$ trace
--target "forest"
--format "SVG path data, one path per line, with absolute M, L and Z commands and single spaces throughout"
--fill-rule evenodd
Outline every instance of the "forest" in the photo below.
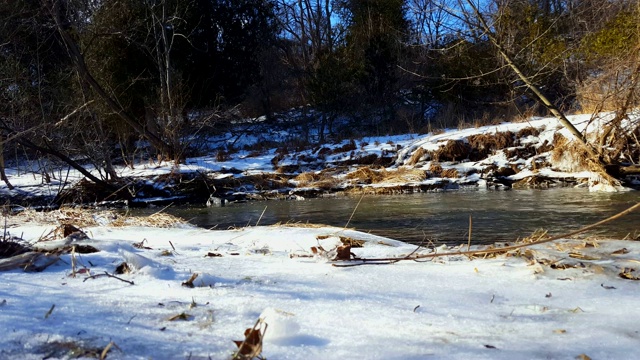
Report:
M 423 133 L 464 124 L 481 125 L 537 115 L 615 111 L 615 115 L 596 142 L 585 145 L 602 167 L 617 163 L 621 150 L 637 143 L 638 129 L 623 129 L 618 125 L 638 103 L 638 84 L 640 73 L 640 29 L 638 1 L 629 0 L 199 0 L 17 0 L 0 2 L 0 176 L 12 188 L 4 168 L 25 159 L 45 158 L 71 166 L 99 185 L 118 178 L 114 166 L 131 165 L 138 157 L 179 162 L 208 150 L 200 140 L 250 118 L 267 123 L 285 119 L 309 129 L 298 146 L 374 134 Z

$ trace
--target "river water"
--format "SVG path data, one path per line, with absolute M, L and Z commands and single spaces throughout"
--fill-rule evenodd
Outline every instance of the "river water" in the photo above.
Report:
M 460 191 L 378 196 L 321 198 L 298 201 L 271 201 L 230 204 L 224 207 L 211 208 L 199 207 L 171 207 L 164 211 L 183 218 L 196 225 L 207 228 L 225 229 L 250 225 L 268 225 L 278 223 L 315 223 L 344 227 L 353 213 L 349 227 L 362 231 L 415 243 L 430 241 L 437 243 L 455 244 L 466 243 L 468 239 L 469 217 L 472 217 L 472 244 L 482 244 L 514 240 L 531 235 L 536 229 L 543 229 L 554 235 L 565 233 L 599 221 L 627 208 L 640 201 L 640 192 L 608 193 L 589 193 L 586 189 L 557 188 L 546 190 L 474 191 Z M 640 236 L 640 212 L 636 212 L 587 234 L 618 238 Z M 153 208 L 144 211 L 152 212 Z

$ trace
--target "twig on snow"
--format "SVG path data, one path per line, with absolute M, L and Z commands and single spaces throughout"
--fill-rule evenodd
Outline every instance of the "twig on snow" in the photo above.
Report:
M 94 279 L 99 277 L 106 276 L 112 278 L 114 278 L 123 282 L 125 282 L 132 285 L 134 285 L 136 284 L 132 281 L 127 280 L 108 273 L 108 272 L 105 271 L 104 273 L 100 274 L 92 275 L 84 279 L 83 282 L 84 282 L 89 279 Z

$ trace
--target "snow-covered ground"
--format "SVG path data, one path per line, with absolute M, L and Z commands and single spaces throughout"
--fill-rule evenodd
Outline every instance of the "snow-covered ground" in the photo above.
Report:
M 88 222 L 85 214 L 62 210 L 48 214 L 27 212 L 5 218 L 0 251 L 14 241 L 25 242 L 47 253 L 27 253 L 33 264 L 16 264 L 16 257 L 0 258 L 0 303 L 0 359 L 98 358 L 104 353 L 111 359 L 229 359 L 237 348 L 233 341 L 245 339 L 244 331 L 258 323 L 263 334 L 262 355 L 269 359 L 520 359 L 633 359 L 640 339 L 640 316 L 637 305 L 640 244 L 636 241 L 565 239 L 495 256 L 472 259 L 454 255 L 422 260 L 338 268 L 350 262 L 334 260 L 343 244 L 352 243 L 351 252 L 359 258 L 401 258 L 410 254 L 442 253 L 453 249 L 417 249 L 409 244 L 353 230 L 328 227 L 249 227 L 233 230 L 207 230 L 180 223 L 165 227 L 152 227 L 154 217 L 130 222 L 110 213 L 96 213 Z M 238 151 L 222 161 L 214 156 L 191 158 L 183 165 L 143 163 L 118 170 L 121 176 L 147 176 L 156 187 L 167 186 L 156 178 L 166 174 L 200 172 L 213 178 L 278 173 L 286 166 L 298 168 L 289 181 L 289 187 L 314 188 L 296 175 L 305 171 L 320 175 L 322 170 L 335 166 L 336 187 L 349 185 L 368 189 L 434 185 L 490 187 L 497 177 L 510 182 L 531 178 L 562 179 L 592 185 L 596 177 L 569 157 L 553 154 L 549 146 L 559 133 L 569 137 L 554 119 L 532 119 L 526 122 L 447 131 L 435 134 L 358 139 L 290 153 Z M 57 177 L 44 184 L 40 170 L 24 164 L 6 171 L 16 190 L 0 185 L 0 195 L 54 195 L 81 176 L 64 168 L 49 172 Z M 466 145 L 471 136 L 508 132 L 517 134 L 507 148 L 490 151 L 484 159 L 446 159 L 443 150 L 454 140 Z M 351 175 L 364 166 L 354 161 L 371 155 L 393 159 L 387 168 L 370 168 L 368 174 L 385 173 L 384 179 L 366 181 Z M 588 116 L 575 116 L 570 119 L 581 129 L 601 127 Z M 65 238 L 63 223 L 79 226 L 89 238 L 71 234 Z M 88 253 L 85 244 L 100 251 Z M 525 136 L 524 129 L 535 129 Z
M 640 314 L 637 310 L 638 282 L 620 276 L 635 277 L 640 259 L 640 243 L 633 241 L 564 240 L 485 259 L 449 256 L 426 261 L 402 261 L 394 264 L 335 267 L 331 250 L 347 241 L 364 242 L 351 250 L 359 258 L 402 257 L 415 250 L 415 246 L 351 230 L 323 227 L 253 227 L 224 231 L 212 231 L 179 224 L 166 228 L 142 226 L 114 226 L 110 215 L 96 215 L 96 223 L 82 228 L 90 239 L 74 240 L 49 234 L 58 225 L 15 216 L 5 219 L 10 233 L 48 250 L 64 245 L 91 245 L 101 251 L 93 253 L 60 254 L 60 260 L 38 273 L 17 269 L 0 272 L 0 359 L 67 359 L 83 353 L 85 357 L 98 357 L 108 344 L 108 359 L 229 359 L 237 348 L 232 340 L 244 340 L 244 331 L 263 319 L 262 355 L 270 360 L 287 359 L 625 359 L 634 358 L 640 338 Z M 131 272 L 115 275 L 121 264 L 126 262 Z M 59 223 L 73 223 L 74 216 L 67 216 Z M 196 273 L 192 288 L 184 285 Z
M 170 189 L 174 185 L 171 174 L 201 174 L 211 179 L 240 178 L 255 174 L 282 176 L 286 178 L 285 187 L 260 189 L 244 182 L 237 188 L 229 192 L 239 194 L 267 193 L 272 190 L 283 194 L 300 192 L 305 197 L 311 189 L 320 192 L 340 191 L 349 188 L 371 189 L 404 187 L 418 191 L 435 188 L 454 189 L 462 187 L 485 188 L 502 188 L 512 186 L 550 186 L 569 183 L 601 190 L 621 190 L 610 187 L 598 187 L 600 178 L 569 151 L 557 151 L 559 134 L 569 140 L 563 146 L 570 148 L 578 146 L 571 143 L 572 135 L 554 118 L 534 118 L 527 121 L 462 129 L 446 129 L 438 133 L 371 137 L 321 145 L 295 151 L 284 142 L 280 149 L 240 150 L 226 153 L 222 156 L 215 152 L 210 155 L 190 158 L 178 165 L 166 162 L 140 161 L 133 168 L 122 166 L 116 170 L 124 178 L 144 178 L 150 187 Z M 0 196 L 16 198 L 29 198 L 35 196 L 54 196 L 83 178 L 76 170 L 55 167 L 42 160 L 37 162 L 8 168 L 7 175 L 16 190 L 8 190 L 4 183 L 0 183 Z M 232 143 L 236 149 L 249 149 L 261 142 L 269 144 L 277 143 L 291 134 L 265 133 L 258 135 L 247 132 L 244 136 L 233 137 L 229 136 L 213 141 L 217 144 Z M 569 118 L 578 129 L 593 139 L 614 114 L 606 113 L 599 116 L 577 115 Z M 459 154 L 447 153 L 447 145 L 456 141 L 466 147 L 474 136 L 474 148 L 468 148 Z M 635 112 L 621 126 L 635 126 L 640 118 Z M 365 174 L 376 175 L 379 179 L 361 178 L 357 171 L 365 167 L 371 170 Z M 508 134 L 506 146 L 500 142 L 490 138 L 496 134 Z M 472 159 L 468 151 L 483 151 L 482 146 L 488 149 L 480 158 Z M 45 181 L 42 174 L 45 169 L 53 177 L 49 183 Z M 303 181 L 295 176 L 307 173 L 313 181 Z M 631 179 L 625 185 L 636 186 L 639 181 Z M 634 164 L 639 159 L 620 159 Z

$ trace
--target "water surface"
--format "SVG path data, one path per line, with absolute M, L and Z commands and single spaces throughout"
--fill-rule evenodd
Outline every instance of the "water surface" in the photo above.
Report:
M 301 201 L 272 201 L 232 204 L 218 208 L 192 207 L 177 207 L 166 209 L 168 213 L 182 217 L 200 227 L 223 229 L 257 224 L 266 225 L 278 223 L 317 223 L 343 227 L 354 213 L 348 227 L 409 242 L 420 242 L 424 240 L 450 244 L 467 243 L 470 215 L 473 221 L 472 243 L 492 243 L 498 241 L 509 241 L 528 236 L 538 229 L 545 229 L 552 235 L 565 233 L 599 221 L 627 208 L 640 201 L 640 192 L 610 193 L 591 193 L 583 189 L 559 188 L 546 190 L 479 191 L 458 191 L 389 196 L 365 196 L 353 213 L 361 197 L 345 197 L 310 199 Z M 613 222 L 598 230 L 589 233 L 603 236 L 621 238 L 640 234 L 640 211 Z

